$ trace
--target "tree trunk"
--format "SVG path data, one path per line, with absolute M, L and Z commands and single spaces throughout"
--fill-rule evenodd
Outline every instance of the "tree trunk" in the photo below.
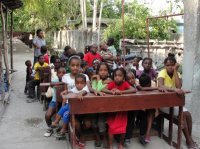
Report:
M 11 69 L 14 69 L 13 64 L 13 10 L 10 14 L 10 22 L 11 20 L 10 29 L 10 57 Z
M 1 10 L 1 15 L 2 29 L 3 44 L 3 50 L 4 48 L 3 54 L 4 60 L 6 71 L 6 76 L 9 81 L 9 71 L 8 56 L 8 50 L 7 39 L 6 34 L 7 34 L 5 30 L 5 21 L 3 11 L 3 6 L 1 2 L 1 8 L 0 12 Z
M 96 31 L 96 24 L 97 10 L 97 6 L 98 0 L 94 0 L 93 11 L 93 22 L 92 31 Z
M 100 36 L 101 24 L 101 20 L 103 7 L 103 2 L 101 0 L 100 9 L 99 21 L 98 32 L 98 46 L 100 43 Z M 99 49 L 99 46 L 98 47 Z
M 86 4 L 86 0 L 83 0 L 83 8 L 84 12 L 83 10 L 84 14 L 84 19 L 85 25 L 85 29 L 87 29 L 87 15 Z
M 86 4 L 85 0 L 80 0 L 80 4 L 82 19 L 82 28 L 85 29 L 87 28 L 87 23 L 86 16 L 87 18 L 86 13 Z

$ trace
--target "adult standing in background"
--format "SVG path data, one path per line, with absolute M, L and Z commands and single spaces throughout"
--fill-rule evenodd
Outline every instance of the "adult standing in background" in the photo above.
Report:
M 114 39 L 113 38 L 109 38 L 107 42 L 108 50 L 113 53 L 112 54 L 115 58 L 117 56 L 117 52 L 114 46 Z
M 34 61 L 33 68 L 34 66 L 34 65 L 37 61 L 38 60 L 38 56 L 41 55 L 41 48 L 42 46 L 46 46 L 46 42 L 44 38 L 44 31 L 42 29 L 38 29 L 36 32 L 36 36 L 33 40 L 34 52 Z

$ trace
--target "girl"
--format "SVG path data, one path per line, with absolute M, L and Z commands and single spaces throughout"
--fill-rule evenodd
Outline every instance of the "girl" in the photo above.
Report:
M 92 78 L 92 87 L 95 91 L 94 90 L 95 94 L 101 95 L 99 96 L 104 96 L 104 94 L 105 93 L 101 92 L 103 88 L 105 88 L 107 84 L 111 82 L 112 80 L 109 78 L 107 77 L 111 76 L 109 74 L 109 65 L 107 63 L 101 62 L 97 67 L 96 71 L 97 75 L 93 75 Z M 101 145 L 100 136 L 101 134 L 103 136 L 102 140 L 104 141 L 104 147 L 107 147 L 106 134 L 105 114 L 97 114 L 99 115 L 94 115 L 96 116 L 93 120 L 93 128 L 96 135 L 95 147 L 100 147 Z M 97 129 L 98 131 L 99 129 L 99 133 L 98 133 Z M 98 129 L 97 128 L 98 125 Z M 100 135 L 99 134 L 100 133 Z
M 56 111 L 56 92 L 57 91 L 53 90 L 53 96 L 51 102 L 50 101 L 48 109 L 45 115 L 45 120 L 48 127 L 48 128 L 45 134 L 43 135 L 46 137 L 50 137 L 52 135 L 53 131 L 52 127 L 51 126 L 51 119 L 55 113 Z M 58 76 L 51 81 L 54 82 L 61 82 L 62 80 L 63 75 L 66 73 L 65 68 L 61 67 L 58 70 L 57 75 Z M 61 131 L 63 131 L 62 129 Z
M 69 88 L 61 93 L 63 95 L 64 95 L 68 94 L 75 86 L 75 76 L 79 74 L 80 69 L 81 61 L 80 57 L 76 55 L 74 55 L 70 57 L 68 61 L 69 66 L 70 70 L 70 73 L 65 74 L 62 79 L 62 82 L 64 82 L 67 84 L 67 88 Z M 78 145 L 82 147 L 84 147 L 85 146 L 84 141 L 84 137 L 82 136 L 81 125 L 84 121 L 85 125 L 87 123 L 85 119 L 83 121 L 83 116 L 79 116 L 77 117 L 76 118 L 76 128 L 77 136 L 80 136 L 80 141 L 78 141 Z M 88 87 L 90 92 L 94 92 L 94 91 L 91 87 L 90 82 L 88 76 L 84 74 L 84 75 L 86 78 L 86 83 Z M 65 103 L 67 102 L 66 99 L 63 99 L 63 103 Z
M 121 149 L 123 149 L 124 137 L 125 137 L 127 122 L 127 113 L 125 112 L 117 112 L 119 113 L 114 113 L 110 114 L 107 120 L 108 125 L 109 141 L 109 149 L 113 149 L 112 145 L 113 145 L 112 141 L 113 139 L 113 135 L 119 134 L 120 136 L 120 143 L 118 148 Z M 131 86 L 125 80 L 126 75 L 126 71 L 122 68 L 116 68 L 113 73 L 113 77 L 114 81 L 113 81 L 106 86 L 102 91 L 106 93 L 116 95 L 120 95 L 130 93 L 135 93 L 136 91 L 136 89 L 135 89 Z
M 165 69 L 161 70 L 158 76 L 158 86 L 160 91 L 164 91 L 165 92 L 170 91 L 174 91 L 178 94 L 180 95 L 184 95 L 185 93 L 181 88 L 182 84 L 182 80 L 180 79 L 180 75 L 178 72 L 179 65 L 180 64 L 176 63 L 176 58 L 175 60 L 174 56 L 168 56 L 164 61 Z M 192 118 L 190 113 L 185 107 L 183 110 L 183 126 L 184 128 L 182 129 L 185 137 L 186 139 L 186 143 L 188 147 L 188 149 L 195 149 L 199 148 L 198 144 L 195 143 L 192 138 Z M 174 107 L 174 116 L 178 116 L 178 107 Z M 160 110 L 166 113 L 169 113 L 169 108 L 162 108 Z
M 157 79 L 157 75 L 156 71 L 152 68 L 152 59 L 150 58 L 144 58 L 142 62 L 142 66 L 144 70 L 143 71 L 139 70 L 136 71 L 136 77 L 139 78 L 140 78 L 140 76 L 144 73 L 150 76 L 151 80 L 156 80 Z

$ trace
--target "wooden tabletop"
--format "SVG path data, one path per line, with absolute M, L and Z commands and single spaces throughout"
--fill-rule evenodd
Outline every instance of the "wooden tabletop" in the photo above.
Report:
M 94 96 L 96 95 L 90 93 L 85 96 L 84 97 L 82 101 L 76 98 L 75 94 L 69 94 L 62 97 L 64 98 L 68 98 L 69 103 L 70 105 L 71 113 L 74 114 L 83 114 L 96 113 L 111 112 L 124 111 L 137 110 L 148 109 L 166 107 L 183 106 L 185 105 L 185 101 L 184 96 L 180 96 L 178 95 L 174 92 L 163 93 L 158 91 L 142 91 L 132 94 L 118 95 L 114 95 L 98 96 Z

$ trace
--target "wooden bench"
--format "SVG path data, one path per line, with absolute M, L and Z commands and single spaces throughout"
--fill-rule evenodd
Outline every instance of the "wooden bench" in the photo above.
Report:
M 82 114 L 103 113 L 108 112 L 129 111 L 136 110 L 149 109 L 165 107 L 170 107 L 179 106 L 178 127 L 177 144 L 176 148 L 179 149 L 181 148 L 181 143 L 182 135 L 181 126 L 183 110 L 183 107 L 185 103 L 185 99 L 183 97 L 179 96 L 175 93 L 172 92 L 168 93 L 163 93 L 158 91 L 146 92 L 142 91 L 134 94 L 130 94 L 118 96 L 114 95 L 109 95 L 101 97 L 102 96 L 94 96 L 93 94 L 89 94 L 84 97 L 83 101 L 78 100 L 80 99 L 75 98 L 73 94 L 68 94 L 67 96 L 63 96 L 63 98 L 68 98 L 70 106 L 71 118 L 70 128 L 71 126 L 70 136 L 72 136 L 70 142 L 73 149 L 76 148 L 75 143 L 75 115 L 78 114 Z M 172 122 L 170 122 L 169 125 L 170 131 L 172 131 Z M 170 111 L 170 116 L 173 116 L 173 110 Z M 168 138 L 168 143 L 172 141 L 172 138 Z

